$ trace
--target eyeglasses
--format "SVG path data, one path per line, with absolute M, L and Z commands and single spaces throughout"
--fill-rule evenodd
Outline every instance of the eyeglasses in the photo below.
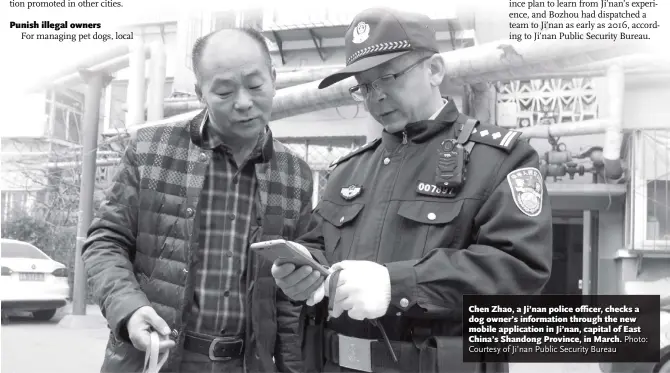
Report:
M 378 92 L 387 88 L 398 78 L 423 62 L 431 58 L 433 56 L 429 56 L 420 59 L 416 62 L 410 65 L 401 71 L 393 74 L 388 74 L 380 77 L 369 83 L 360 84 L 349 88 L 349 92 L 355 101 L 364 101 L 371 91 L 370 87 L 371 87 Z

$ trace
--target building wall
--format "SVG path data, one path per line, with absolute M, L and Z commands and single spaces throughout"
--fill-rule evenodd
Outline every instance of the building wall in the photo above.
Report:
M 641 281 L 649 285 L 642 290 L 650 294 L 658 294 L 659 289 L 652 284 L 661 280 L 666 281 L 670 279 L 670 237 L 665 236 L 670 229 L 670 206 L 666 197 L 670 194 L 670 113 L 667 104 L 670 94 L 667 78 L 655 76 L 627 78 L 624 105 L 624 127 L 635 130 L 632 137 L 635 158 L 632 164 L 632 175 L 629 189 L 626 233 L 627 239 L 624 247 L 611 256 L 618 279 L 617 286 L 619 292 L 624 292 L 626 284 L 632 281 Z M 654 245 L 642 241 L 657 238 Z M 650 225 L 654 220 L 658 220 L 653 230 Z M 660 130 L 649 130 L 649 128 L 661 128 Z
M 621 274 L 617 264 L 617 253 L 624 248 L 624 203 L 618 203 L 611 206 L 607 209 L 598 212 L 597 259 L 597 294 L 619 294 L 622 290 L 620 283 L 620 278 Z

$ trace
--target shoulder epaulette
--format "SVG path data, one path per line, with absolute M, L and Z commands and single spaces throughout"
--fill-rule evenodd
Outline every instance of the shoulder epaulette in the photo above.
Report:
M 509 153 L 513 148 L 520 137 L 521 132 L 507 129 L 501 127 L 490 125 L 478 124 L 473 130 L 468 140 L 477 143 L 489 145 L 503 150 Z
M 377 139 L 365 144 L 346 155 L 341 157 L 335 161 L 330 164 L 330 168 L 334 167 L 343 162 L 357 155 L 372 149 L 375 149 L 377 145 L 381 144 L 381 138 L 377 138 Z

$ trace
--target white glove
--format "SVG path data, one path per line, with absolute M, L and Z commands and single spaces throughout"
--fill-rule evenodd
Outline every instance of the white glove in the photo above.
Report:
M 330 270 L 334 271 L 341 268 L 335 296 L 335 300 L 331 316 L 337 318 L 345 311 L 348 311 L 348 316 L 354 320 L 376 319 L 384 315 L 389 307 L 391 296 L 391 287 L 389 274 L 387 268 L 375 262 L 354 260 L 345 260 L 334 265 Z

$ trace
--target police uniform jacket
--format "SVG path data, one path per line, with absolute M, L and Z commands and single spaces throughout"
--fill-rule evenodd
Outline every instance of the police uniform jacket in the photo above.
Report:
M 552 228 L 550 203 L 539 169 L 539 155 L 525 140 L 518 141 L 520 133 L 498 127 L 477 124 L 469 139 L 474 142 L 467 165 L 467 181 L 458 193 L 436 186 L 435 177 L 440 145 L 443 140 L 456 138 L 461 128 L 457 107 L 450 100 L 433 120 L 409 124 L 403 133 L 391 134 L 384 131 L 381 138 L 336 161 L 321 200 L 314 211 L 308 231 L 298 242 L 309 248 L 315 258 L 324 264 L 332 264 L 344 260 L 366 260 L 383 264 L 388 268 L 391 285 L 391 301 L 386 315 L 379 319 L 390 339 L 411 341 L 416 330 L 428 330 L 428 334 L 443 336 L 462 336 L 461 314 L 463 294 L 534 294 L 539 292 L 548 280 L 552 261 Z M 353 320 L 345 312 L 339 318 L 328 321 L 327 328 L 351 337 L 380 339 L 380 332 L 368 322 Z

